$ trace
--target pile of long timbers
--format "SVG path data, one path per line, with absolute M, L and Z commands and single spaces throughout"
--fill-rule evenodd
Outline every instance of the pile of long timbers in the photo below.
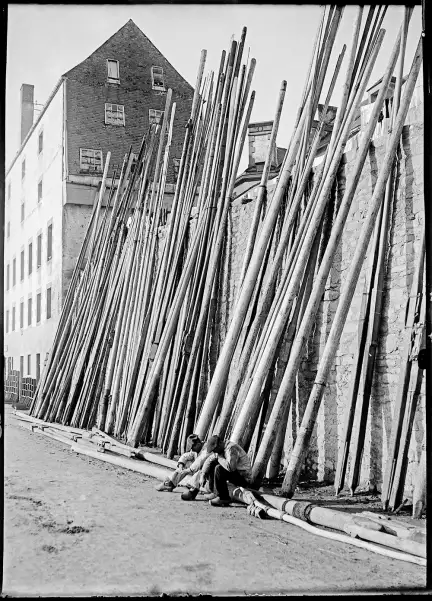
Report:
M 422 61 L 420 40 L 403 87 L 405 48 L 412 9 L 407 8 L 367 124 L 361 136 L 354 167 L 335 217 L 329 209 L 337 173 L 385 34 L 381 26 L 388 7 L 357 8 L 349 48 L 342 46 L 333 73 L 327 73 L 344 8 L 332 5 L 323 10 L 292 135 L 271 198 L 267 193 L 267 182 L 286 91 L 286 81 L 282 82 L 276 105 L 269 151 L 262 173 L 232 317 L 215 365 L 210 369 L 217 301 L 233 193 L 255 97 L 252 85 L 256 61 L 245 57 L 246 27 L 221 55 L 219 71 L 205 74 L 206 50 L 202 51 L 190 116 L 187 124 L 174 197 L 168 216 L 163 202 L 176 106 L 168 89 L 162 122 L 149 126 L 137 155 L 130 150 L 109 191 L 106 185 L 111 157 L 107 154 L 102 181 L 67 294 L 55 338 L 30 409 L 30 415 L 45 423 L 98 432 L 132 449 L 144 444 L 160 448 L 170 459 L 184 450 L 187 436 L 194 431 L 204 439 L 214 432 L 242 445 L 252 457 L 254 487 L 267 475 L 275 477 L 279 468 L 296 377 L 319 307 L 393 73 L 397 75 L 386 149 L 352 260 L 344 279 L 339 301 L 282 485 L 284 496 L 293 497 L 305 459 L 321 402 L 367 251 L 370 246 L 358 349 L 335 485 L 337 493 L 343 489 L 351 447 L 350 491 L 358 486 L 382 301 L 382 289 L 401 134 Z M 412 331 L 419 320 L 424 263 L 422 251 L 414 282 L 415 302 L 408 310 L 406 363 L 396 405 L 383 490 L 383 506 L 394 510 L 403 499 L 408 450 L 417 400 L 411 384 L 417 368 L 412 359 Z M 341 97 L 321 166 L 310 182 L 315 157 L 329 123 L 328 108 L 345 60 Z M 270 397 L 281 347 L 287 359 L 276 397 Z M 354 411 L 361 414 L 360 427 L 353 433 Z

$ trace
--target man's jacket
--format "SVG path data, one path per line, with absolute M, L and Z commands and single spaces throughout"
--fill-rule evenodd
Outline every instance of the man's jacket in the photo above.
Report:
M 202 471 L 206 474 L 208 473 L 211 464 L 216 461 L 225 469 L 230 472 L 236 471 L 247 480 L 250 480 L 252 475 L 252 468 L 250 459 L 248 455 L 240 445 L 230 441 L 226 441 L 224 444 L 224 448 L 223 452 L 219 454 L 215 453 L 210 454 L 205 461 L 202 467 Z

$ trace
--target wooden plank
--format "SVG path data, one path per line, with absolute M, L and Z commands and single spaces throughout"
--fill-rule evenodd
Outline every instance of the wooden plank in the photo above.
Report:
M 162 480 L 168 479 L 170 475 L 170 471 L 161 467 L 154 465 L 149 462 L 138 461 L 134 459 L 129 459 L 125 457 L 119 457 L 108 451 L 102 454 L 96 451 L 75 443 L 72 447 L 72 451 L 89 456 L 114 465 Z

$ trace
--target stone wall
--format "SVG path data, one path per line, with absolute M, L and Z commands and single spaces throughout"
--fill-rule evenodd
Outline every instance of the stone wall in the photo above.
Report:
M 415 268 L 418 260 L 424 215 L 423 198 L 423 138 L 422 89 L 420 81 L 416 88 L 402 136 L 398 163 L 396 195 L 392 211 L 382 317 L 360 480 L 360 486 L 380 490 L 387 456 L 387 447 L 390 434 L 401 365 L 401 355 L 405 329 L 405 311 Z M 386 123 L 381 123 L 375 133 L 330 275 L 311 338 L 308 343 L 298 376 L 296 398 L 291 411 L 285 442 L 283 465 L 287 464 L 337 306 L 345 273 L 350 265 L 385 151 L 386 137 Z M 346 404 L 353 373 L 353 365 L 357 344 L 359 315 L 369 250 L 362 269 L 320 410 L 305 466 L 305 475 L 323 481 L 333 481 L 344 429 Z M 256 189 L 247 193 L 249 200 L 239 197 L 233 203 L 227 228 L 216 321 L 217 336 L 212 349 L 213 366 L 228 329 L 239 287 L 239 279 L 256 197 Z M 423 376 L 409 455 L 409 465 L 406 484 L 406 493 L 410 494 L 414 465 L 418 462 L 424 434 L 424 419 L 425 385 Z M 333 218 L 353 170 L 358 144 L 358 137 L 349 142 L 350 150 L 345 154 L 339 170 L 333 208 Z M 273 383 L 273 396 L 283 376 L 283 352 L 278 359 L 282 368 Z M 229 384 L 235 371 L 236 359 L 235 355 Z M 274 184 L 270 188 L 269 197 L 274 189 Z M 357 428 L 358 414 L 353 427 Z

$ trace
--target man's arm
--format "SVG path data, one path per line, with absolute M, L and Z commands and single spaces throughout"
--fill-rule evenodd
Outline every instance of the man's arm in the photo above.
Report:
M 200 453 L 193 463 L 189 466 L 190 472 L 195 473 L 200 470 L 205 462 L 209 455 L 209 454 L 205 448 L 200 452 Z
M 201 469 L 202 469 L 202 473 L 206 476 L 210 470 L 211 464 L 217 461 L 218 461 L 219 457 L 216 453 L 211 453 L 207 458 L 204 463 Z
M 177 466 L 180 466 L 181 463 L 184 467 L 185 466 L 187 462 L 195 461 L 194 460 L 195 456 L 192 450 L 181 455 L 177 463 Z

